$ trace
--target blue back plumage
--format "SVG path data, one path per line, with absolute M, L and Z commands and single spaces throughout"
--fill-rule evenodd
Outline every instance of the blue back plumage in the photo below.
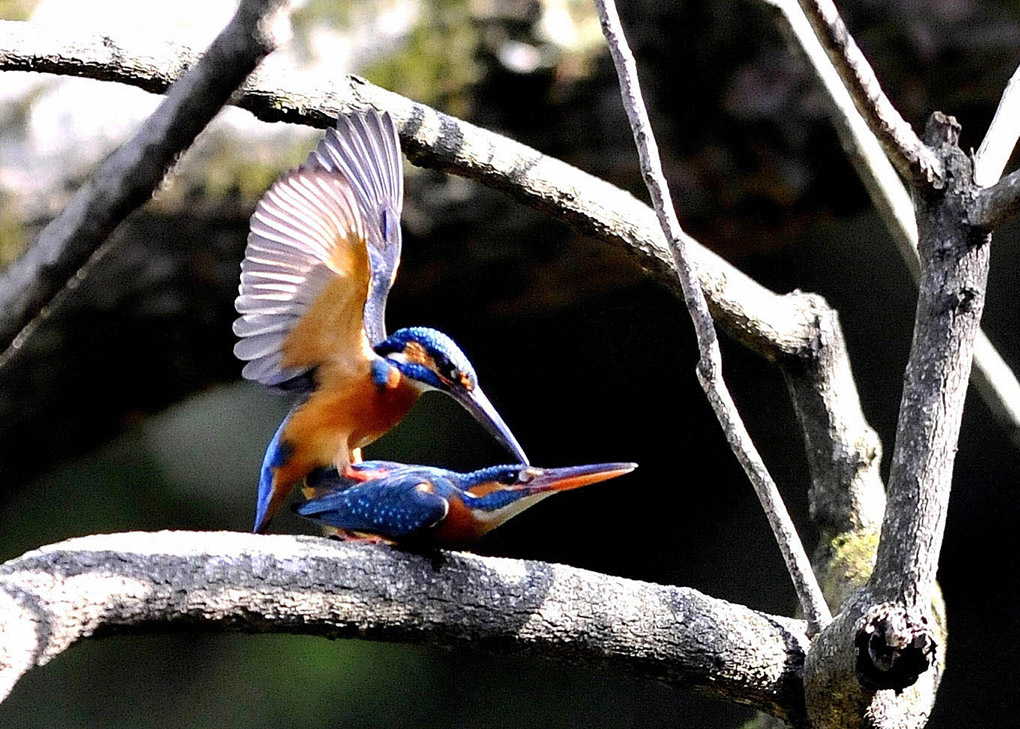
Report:
M 407 468 L 385 477 L 356 484 L 318 497 L 298 506 L 296 512 L 342 530 L 376 534 L 392 540 L 406 539 L 431 529 L 445 517 L 449 507 L 446 499 L 436 491 L 417 488 L 424 480 L 419 468 Z M 340 476 L 340 481 L 350 483 L 349 479 Z

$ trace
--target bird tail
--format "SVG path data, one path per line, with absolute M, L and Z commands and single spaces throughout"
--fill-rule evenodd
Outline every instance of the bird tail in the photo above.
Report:
M 293 448 L 282 437 L 283 432 L 290 418 L 289 414 L 280 425 L 269 444 L 265 453 L 262 465 L 257 497 L 255 524 L 253 531 L 257 533 L 263 532 L 272 518 L 278 510 L 289 489 L 284 490 L 276 477 L 276 471 L 289 460 Z

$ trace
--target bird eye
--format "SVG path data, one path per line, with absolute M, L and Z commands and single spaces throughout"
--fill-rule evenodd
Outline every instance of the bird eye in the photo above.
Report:
M 519 481 L 519 477 L 520 475 L 518 471 L 507 471 L 500 476 L 498 480 L 499 483 L 505 485 L 516 485 Z

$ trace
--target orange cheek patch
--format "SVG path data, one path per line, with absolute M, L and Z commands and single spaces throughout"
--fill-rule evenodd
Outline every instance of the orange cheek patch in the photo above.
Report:
M 501 488 L 501 485 L 494 482 L 490 483 L 485 483 L 470 487 L 468 490 L 472 495 L 479 498 L 487 495 Z
M 403 353 L 406 357 L 408 361 L 421 364 L 428 366 L 430 359 L 424 347 L 419 343 L 414 341 L 406 343 Z

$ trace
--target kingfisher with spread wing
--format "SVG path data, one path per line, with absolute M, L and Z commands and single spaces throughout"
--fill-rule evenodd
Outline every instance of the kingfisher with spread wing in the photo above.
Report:
M 384 322 L 386 298 L 397 273 L 401 250 L 402 164 L 398 135 L 391 116 L 370 111 L 341 117 L 301 167 L 285 173 L 264 195 L 253 214 L 241 275 L 234 332 L 241 338 L 233 351 L 245 364 L 242 376 L 277 389 L 297 392 L 302 396 L 278 429 L 264 456 L 258 492 L 255 531 L 262 531 L 291 491 L 313 471 L 334 466 L 343 471 L 359 448 L 379 438 L 400 422 L 424 391 L 437 390 L 453 397 L 520 461 L 528 460 L 513 434 L 481 390 L 472 364 L 448 335 L 423 327 L 403 328 L 387 336 Z
M 439 468 L 382 461 L 365 461 L 349 465 L 341 472 L 331 469 L 316 472 L 309 479 L 308 500 L 295 508 L 296 513 L 340 530 L 342 537 L 428 546 L 469 544 L 554 493 L 577 488 L 625 474 L 637 467 L 635 463 L 612 463 L 544 469 L 522 464 L 495 466 L 468 473 L 460 473 Z

